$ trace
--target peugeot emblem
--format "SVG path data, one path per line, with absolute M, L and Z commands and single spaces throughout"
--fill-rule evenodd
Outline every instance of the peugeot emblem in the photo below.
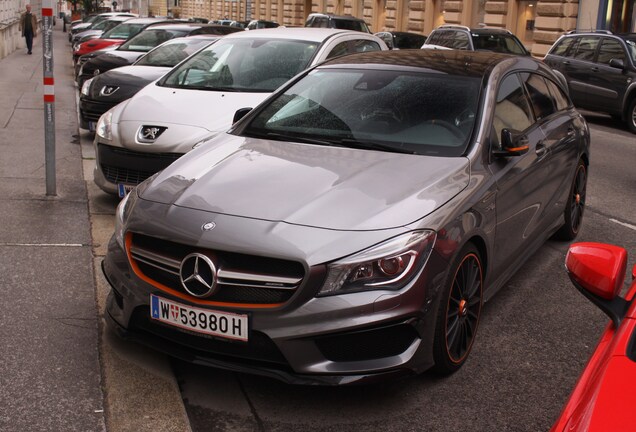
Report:
M 152 143 L 168 128 L 157 126 L 143 125 L 139 130 L 137 136 L 139 143 Z
M 214 264 L 210 258 L 200 253 L 191 253 L 182 260 L 180 267 L 180 276 L 181 284 L 188 293 L 199 298 L 205 298 L 211 296 L 216 290 L 217 281 L 216 280 L 216 269 Z
M 204 224 L 203 224 L 201 228 L 204 231 L 209 231 L 215 228 L 216 226 L 217 225 L 213 222 L 208 222 Z
M 119 88 L 118 86 L 105 86 L 101 89 L 100 94 L 102 96 L 109 96 L 116 92 Z

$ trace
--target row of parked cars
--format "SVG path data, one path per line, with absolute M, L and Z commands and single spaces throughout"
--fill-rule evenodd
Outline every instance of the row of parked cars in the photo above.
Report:
M 281 28 L 217 34 L 204 32 L 174 37 L 141 55 L 132 66 L 89 70 L 87 65 L 118 51 L 146 33 L 185 25 L 154 23 L 113 50 L 82 63 L 80 110 L 83 125 L 95 131 L 96 162 L 95 181 L 104 191 L 123 195 L 102 271 L 112 287 L 107 306 L 107 321 L 118 334 L 178 357 L 220 368 L 265 375 L 293 383 L 352 384 L 415 374 L 430 369 L 441 374 L 455 373 L 466 362 L 475 339 L 483 306 L 549 237 L 572 241 L 582 229 L 590 153 L 590 133 L 584 118 L 574 107 L 564 80 L 546 63 L 533 59 L 509 32 L 445 27 L 431 34 L 426 44 L 437 49 L 390 50 L 380 37 L 360 31 L 329 28 Z M 628 321 L 634 300 L 617 298 L 627 260 L 618 250 L 608 262 L 588 261 L 583 253 L 603 255 L 595 245 L 568 254 L 568 268 L 577 287 L 605 310 L 607 302 L 623 305 L 611 308 L 616 323 Z M 591 418 L 578 401 L 569 404 L 558 424 L 584 429 Z M 447 30 L 466 32 L 460 47 L 447 48 Z M 601 277 L 592 267 L 613 268 Z

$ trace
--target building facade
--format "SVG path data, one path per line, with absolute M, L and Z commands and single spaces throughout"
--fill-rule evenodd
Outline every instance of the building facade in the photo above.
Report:
M 302 26 L 308 14 L 312 12 L 324 12 L 338 14 L 348 14 L 363 18 L 374 32 L 385 30 L 408 31 L 427 34 L 441 24 L 454 24 L 472 27 L 484 26 L 506 28 L 516 34 L 536 57 L 545 55 L 554 41 L 563 33 L 572 30 L 606 29 L 615 32 L 636 32 L 636 0 L 180 0 L 178 9 L 181 17 L 202 17 L 210 19 L 230 19 L 240 21 L 255 19 L 274 20 L 285 26 Z

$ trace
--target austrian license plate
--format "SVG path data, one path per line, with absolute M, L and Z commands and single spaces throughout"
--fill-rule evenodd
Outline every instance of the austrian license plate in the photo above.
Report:
M 96 122 L 90 121 L 88 123 L 88 127 L 90 132 L 95 132 L 96 130 Z
M 132 191 L 135 187 L 134 185 L 130 185 L 122 184 L 121 183 L 117 185 L 118 189 L 118 194 L 120 198 L 124 198 L 128 193 Z
M 212 336 L 238 340 L 248 342 L 248 316 L 243 314 L 237 314 L 215 311 L 188 306 L 159 297 L 151 294 L 150 299 L 150 310 L 151 318 L 169 325 Z

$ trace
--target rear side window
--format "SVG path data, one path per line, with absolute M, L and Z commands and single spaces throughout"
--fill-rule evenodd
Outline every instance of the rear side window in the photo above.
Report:
M 537 119 L 540 120 L 549 116 L 557 111 L 557 103 L 555 99 L 548 89 L 545 79 L 541 75 L 530 73 L 523 73 L 520 78 L 525 82 L 525 86 L 528 92 L 533 110 Z
M 610 38 L 603 38 L 599 52 L 597 62 L 603 64 L 609 64 L 611 59 L 619 59 L 625 61 L 625 53 L 621 44 L 617 40 Z
M 599 37 L 582 37 L 580 40 L 575 52 L 573 58 L 580 60 L 593 61 L 594 57 L 599 41 Z
M 328 53 L 327 59 L 329 59 L 349 54 L 356 53 L 372 51 L 377 51 L 381 50 L 379 44 L 373 41 L 367 40 L 351 40 L 342 42 L 335 46 L 329 54 Z
M 532 125 L 534 120 L 532 115 L 530 106 L 522 85 L 517 75 L 513 74 L 505 78 L 500 85 L 497 95 L 493 119 L 493 126 L 495 134 L 495 142 L 500 146 L 501 132 L 504 129 L 519 131 L 523 131 Z

